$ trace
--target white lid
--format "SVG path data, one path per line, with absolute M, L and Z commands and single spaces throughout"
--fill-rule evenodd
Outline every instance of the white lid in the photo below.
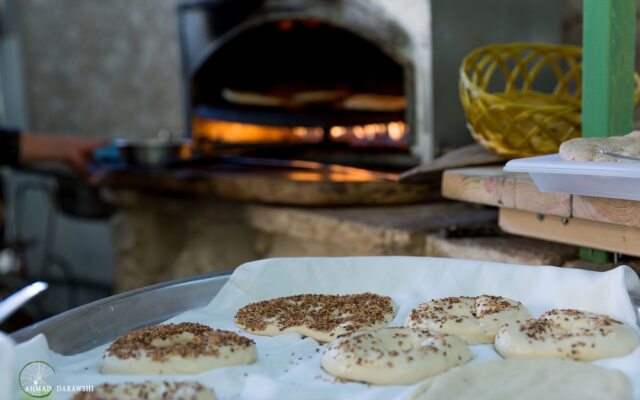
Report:
M 558 154 L 510 160 L 504 167 L 504 171 L 511 172 L 541 173 L 548 174 L 579 175 L 600 176 L 633 178 L 640 178 L 640 163 L 593 162 L 589 161 L 568 161 L 562 160 Z

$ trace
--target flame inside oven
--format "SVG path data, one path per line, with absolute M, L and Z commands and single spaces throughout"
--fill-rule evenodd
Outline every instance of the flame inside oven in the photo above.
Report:
M 406 149 L 409 145 L 408 126 L 402 121 L 395 121 L 387 123 L 376 123 L 346 126 L 334 126 L 329 128 L 317 127 L 282 127 L 233 122 L 195 117 L 193 121 L 193 130 L 195 139 L 204 139 L 211 142 L 234 144 L 257 144 L 262 143 L 266 144 L 283 142 L 288 143 L 319 143 L 327 140 L 331 142 L 344 144 L 350 147 L 377 147 Z
M 332 140 L 339 142 L 346 142 L 355 146 L 363 146 L 378 145 L 395 147 L 406 143 L 407 139 L 407 133 L 406 124 L 401 121 L 386 123 L 379 123 L 350 126 L 335 126 L 330 128 L 329 133 Z

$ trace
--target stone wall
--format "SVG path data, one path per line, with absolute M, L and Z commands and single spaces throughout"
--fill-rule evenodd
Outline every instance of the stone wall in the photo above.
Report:
M 68 132 L 98 137 L 109 136 L 150 136 L 163 128 L 182 133 L 183 125 L 179 54 L 177 36 L 176 0 L 13 0 L 17 5 L 30 129 L 41 131 Z
M 472 259 L 534 265 L 559 265 L 578 256 L 576 247 L 523 238 L 494 236 L 497 210 L 447 201 L 408 205 L 357 207 L 292 207 L 226 203 L 203 198 L 198 199 L 144 194 L 133 190 L 111 190 L 106 193 L 121 207 L 111 225 L 116 264 L 116 290 L 120 292 L 168 280 L 214 272 L 228 271 L 245 262 L 263 258 L 283 257 L 388 256 L 434 256 Z
M 116 200 L 121 207 L 111 223 L 112 240 L 115 254 L 115 290 L 121 292 L 161 282 L 208 273 L 230 271 L 242 263 L 262 258 L 264 254 L 257 249 L 258 232 L 246 223 L 244 206 L 219 202 L 209 199 L 180 199 L 155 196 L 138 196 L 130 192 L 120 194 Z

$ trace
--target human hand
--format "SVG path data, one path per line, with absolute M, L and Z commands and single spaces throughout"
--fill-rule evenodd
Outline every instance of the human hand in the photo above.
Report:
M 97 148 L 104 146 L 109 142 L 105 139 L 90 139 L 74 137 L 64 137 L 64 148 L 61 153 L 61 160 L 81 175 L 86 177 L 88 174 L 88 168 L 90 164 L 94 162 L 94 153 Z
M 94 161 L 93 156 L 95 150 L 100 147 L 106 145 L 108 141 L 105 139 L 91 139 L 72 136 L 65 136 L 42 134 L 36 134 L 26 133 L 21 136 L 21 163 L 26 164 L 41 161 L 55 161 L 64 163 L 70 167 L 76 172 L 85 178 L 89 176 L 88 166 Z

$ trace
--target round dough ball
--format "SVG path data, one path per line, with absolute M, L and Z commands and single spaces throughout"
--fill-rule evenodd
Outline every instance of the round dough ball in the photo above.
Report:
M 341 335 L 364 330 L 380 329 L 388 325 L 393 319 L 395 315 L 395 305 L 390 297 L 369 293 L 348 295 L 334 295 L 306 294 L 277 298 L 250 304 L 241 308 L 237 313 L 235 319 L 238 327 L 248 332 L 259 335 L 274 336 L 289 332 L 295 332 L 304 336 L 308 336 L 320 342 L 328 342 Z
M 96 386 L 93 391 L 82 392 L 75 395 L 72 400 L 137 400 L 141 399 L 152 400 L 216 400 L 217 398 L 214 391 L 196 382 L 172 382 L 162 381 L 160 382 L 148 381 L 140 383 L 104 384 Z
M 355 333 L 338 339 L 330 343 L 322 359 L 322 367 L 329 373 L 338 378 L 382 385 L 411 384 L 443 372 L 455 366 L 461 365 L 472 359 L 472 354 L 465 343 L 459 338 L 454 336 L 433 334 L 427 331 L 403 328 L 387 328 L 382 330 Z
M 632 387 L 625 375 L 620 372 L 585 363 L 553 358 L 542 359 L 513 359 L 488 362 L 456 368 L 422 384 L 409 396 L 413 400 L 441 400 L 445 399 L 470 400 L 632 400 Z
M 531 314 L 520 302 L 498 296 L 481 295 L 474 297 L 463 296 L 443 298 L 424 303 L 413 309 L 403 325 L 410 328 L 424 329 L 436 332 L 459 336 L 469 344 L 483 344 L 493 343 L 496 334 L 503 325 L 509 322 L 522 321 L 532 318 Z
M 254 342 L 233 332 L 213 329 L 205 325 L 194 323 L 180 323 L 178 324 L 163 324 L 145 328 L 135 329 L 115 340 L 106 350 L 100 365 L 100 372 L 106 374 L 192 374 L 228 366 L 250 364 L 256 361 L 257 354 Z
M 569 309 L 562 310 L 552 310 L 545 313 L 537 320 L 532 319 L 521 323 L 511 323 L 500 329 L 495 339 L 496 350 L 504 357 L 560 357 L 583 361 L 590 361 L 605 358 L 623 356 L 633 351 L 640 343 L 640 338 L 631 328 L 607 316 L 598 314 Z

